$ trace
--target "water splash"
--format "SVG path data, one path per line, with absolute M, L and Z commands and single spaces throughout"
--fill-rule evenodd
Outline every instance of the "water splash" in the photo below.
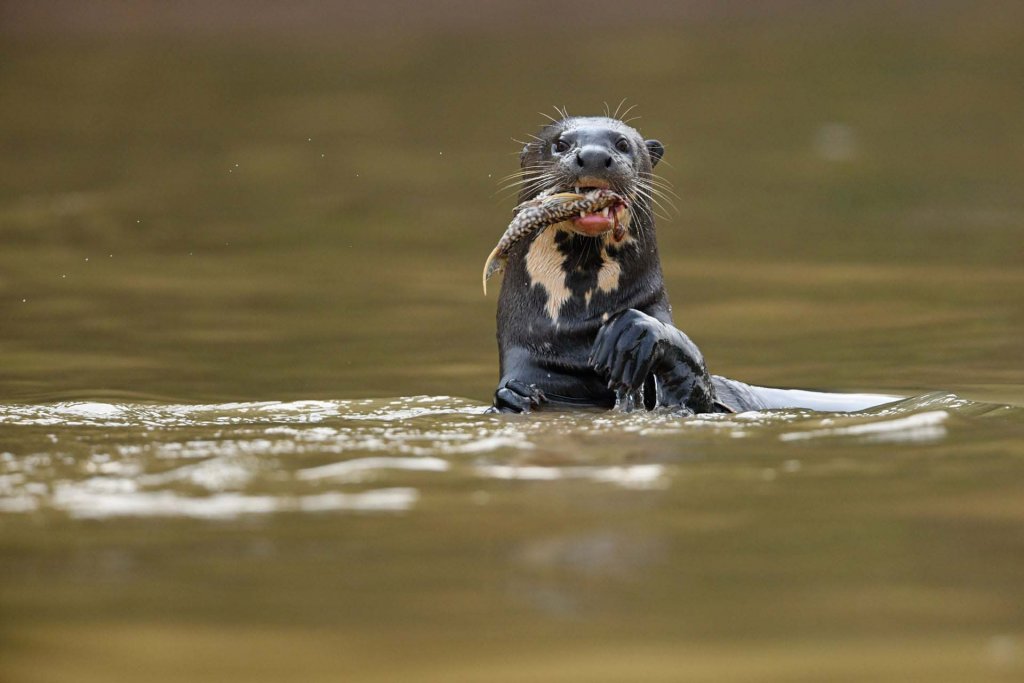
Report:
M 733 453 L 743 443 L 759 454 L 827 443 L 830 448 L 887 443 L 942 443 L 957 429 L 973 429 L 981 418 L 998 418 L 1017 429 L 1024 421 L 1021 408 L 971 402 L 949 394 L 930 394 L 856 413 L 824 413 L 805 410 L 771 410 L 728 415 L 684 416 L 672 411 L 542 413 L 530 416 L 487 415 L 484 404 L 440 395 L 376 400 L 253 402 L 202 405 L 83 401 L 0 405 L 0 514 L 63 514 L 73 517 L 155 516 L 212 519 L 281 513 L 404 513 L 416 508 L 424 494 L 453 485 L 481 487 L 524 485 L 552 487 L 596 485 L 637 492 L 667 489 L 685 472 L 685 463 L 713 452 Z M 756 469 L 756 473 L 793 474 L 799 470 L 783 466 Z M 782 451 L 784 462 L 797 462 Z

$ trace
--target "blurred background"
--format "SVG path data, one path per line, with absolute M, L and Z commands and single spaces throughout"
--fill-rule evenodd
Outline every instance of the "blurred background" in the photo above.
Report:
M 782 437 L 783 422 L 725 428 L 561 418 L 506 423 L 475 416 L 496 383 L 495 297 L 480 294 L 480 270 L 516 202 L 500 180 L 516 170 L 521 143 L 562 106 L 575 115 L 629 107 L 636 127 L 668 148 L 658 172 L 678 194 L 657 229 L 675 321 L 700 345 L 713 372 L 764 385 L 919 396 L 948 391 L 973 400 L 1024 405 L 1024 3 L 1009 1 L 670 0 L 632 3 L 451 0 L 439 2 L 0 0 L 0 552 L 0 678 L 7 680 L 680 680 L 773 680 L 878 680 L 1017 680 L 1024 662 L 1020 535 L 1021 419 L 980 423 L 956 412 L 960 399 L 912 404 L 904 430 L 866 446 L 854 432 L 821 442 L 827 423 L 797 415 L 812 437 Z M 441 476 L 399 459 L 371 480 L 402 487 L 397 516 L 299 514 L 303 497 L 338 492 L 298 469 L 381 452 L 388 456 L 424 456 Z M 588 480 L 550 484 L 482 480 L 474 468 L 515 462 Z M 271 416 L 230 402 L 366 399 L 366 404 L 295 404 Z M 202 508 L 209 501 L 281 510 L 255 519 Z M 147 495 L 140 507 L 109 507 L 122 493 Z M 336 484 L 343 496 L 365 493 L 358 478 Z M 592 471 L 593 463 L 661 469 Z M 419 394 L 459 397 L 417 407 Z M 63 411 L 38 402 L 90 400 Z M 371 505 L 376 498 L 341 498 L 343 506 Z
M 700 343 L 715 372 L 761 383 L 803 387 L 967 390 L 1024 380 L 1020 286 L 1024 224 L 1024 8 L 1013 2 L 670 2 L 569 4 L 538 2 L 98 2 L 3 3 L 0 57 L 0 395 L 11 398 L 134 392 L 185 399 L 358 397 L 442 393 L 488 400 L 496 379 L 494 300 L 480 295 L 477 272 L 515 204 L 498 180 L 516 169 L 519 143 L 559 107 L 589 115 L 625 100 L 638 129 L 668 146 L 660 173 L 680 195 L 658 231 L 677 323 Z

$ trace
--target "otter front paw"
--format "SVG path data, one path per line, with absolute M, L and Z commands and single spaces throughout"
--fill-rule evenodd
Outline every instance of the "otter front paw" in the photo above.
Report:
M 607 379 L 609 388 L 615 389 L 619 394 L 637 391 L 650 373 L 658 379 L 657 405 L 682 407 L 695 413 L 713 412 L 715 399 L 713 385 L 700 351 L 687 336 L 677 329 L 635 309 L 629 309 L 606 322 L 599 331 L 592 349 L 590 362 L 595 371 Z
M 495 393 L 493 405 L 489 412 L 518 413 L 528 413 L 542 406 L 547 400 L 543 392 L 533 384 L 527 384 L 518 380 L 512 379 L 506 381 Z
M 598 333 L 591 351 L 589 362 L 598 373 L 607 379 L 609 388 L 626 392 L 636 391 L 643 385 L 646 378 L 658 365 L 663 357 L 668 328 L 658 320 L 635 309 L 628 309 L 603 324 Z

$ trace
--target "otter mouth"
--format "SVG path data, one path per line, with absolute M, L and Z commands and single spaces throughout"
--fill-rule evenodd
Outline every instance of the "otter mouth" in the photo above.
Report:
M 599 236 L 614 230 L 621 240 L 622 226 L 625 221 L 628 205 L 624 203 L 619 203 L 593 213 L 581 212 L 578 217 L 573 217 L 569 221 L 575 231 L 586 236 Z M 604 180 L 584 179 L 578 184 L 566 189 L 577 194 L 584 194 L 597 189 L 610 189 L 610 184 Z

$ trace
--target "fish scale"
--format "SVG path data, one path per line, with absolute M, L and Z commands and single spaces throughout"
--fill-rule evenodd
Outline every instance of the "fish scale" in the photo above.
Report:
M 583 213 L 595 213 L 604 209 L 627 204 L 626 200 L 620 195 L 608 189 L 597 189 L 584 194 L 566 192 L 543 195 L 522 203 L 514 211 L 515 215 L 497 244 L 485 261 L 482 280 L 484 294 L 487 294 L 487 281 L 497 272 L 503 269 L 511 248 L 524 237 L 535 232 Z M 616 218 L 615 224 L 618 231 L 619 225 Z

